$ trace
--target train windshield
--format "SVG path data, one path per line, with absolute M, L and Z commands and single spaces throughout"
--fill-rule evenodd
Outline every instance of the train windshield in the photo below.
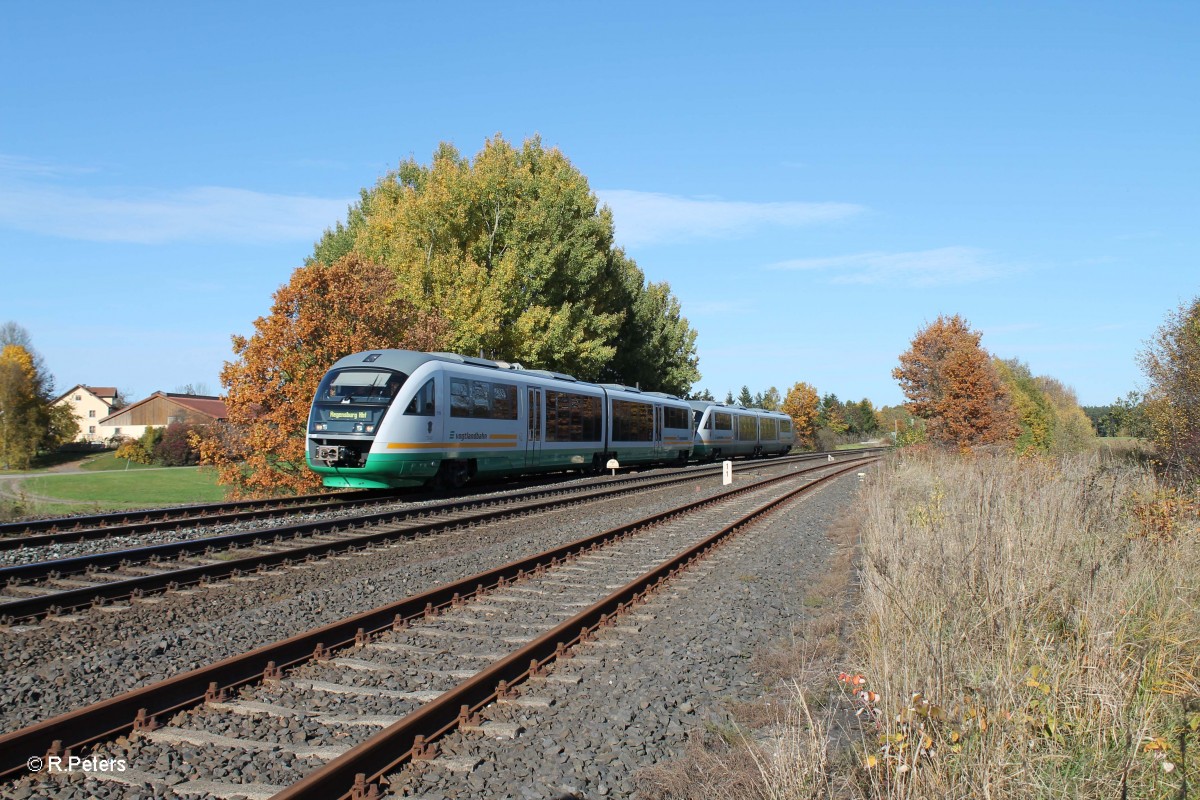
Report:
M 323 379 L 317 391 L 310 416 L 309 427 L 311 433 L 344 433 L 373 434 L 387 409 L 407 379 L 407 374 L 389 370 L 352 368 L 329 372 Z

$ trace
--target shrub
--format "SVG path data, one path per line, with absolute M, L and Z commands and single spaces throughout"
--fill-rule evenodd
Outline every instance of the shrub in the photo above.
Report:
M 191 466 L 199 463 L 199 455 L 196 448 L 192 446 L 193 433 L 200 435 L 199 426 L 176 422 L 170 424 L 162 431 L 160 439 L 153 449 L 154 461 L 165 466 Z

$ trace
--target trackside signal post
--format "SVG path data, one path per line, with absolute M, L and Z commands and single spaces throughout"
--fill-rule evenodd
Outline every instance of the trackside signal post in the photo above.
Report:
M 728 460 L 722 461 L 722 481 L 723 485 L 728 485 L 732 484 L 733 474 L 732 470 L 733 466 L 732 461 Z

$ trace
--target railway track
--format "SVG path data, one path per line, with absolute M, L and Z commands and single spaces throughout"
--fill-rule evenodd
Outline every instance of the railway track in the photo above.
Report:
M 136 735 L 126 744 L 101 745 L 92 755 L 134 764 L 123 772 L 94 773 L 95 777 L 220 796 L 297 798 L 375 797 L 382 780 L 409 762 L 433 757 L 435 739 L 458 727 L 500 736 L 514 733 L 503 709 L 540 704 L 536 683 L 564 678 L 546 674 L 549 666 L 606 628 L 678 571 L 779 505 L 868 462 L 857 458 L 848 464 L 823 465 L 751 483 L 428 591 L 0 737 L 0 773 L 11 778 L 21 773 L 29 756 L 65 757 L 133 730 Z M 221 777 L 282 774 L 285 784 L 261 780 L 231 785 Z M 180 767 L 193 757 L 206 764 L 207 775 Z M 638 627 L 624 622 L 623 630 L 635 636 Z M 289 767 L 280 773 L 281 754 Z M 806 475 L 803 486 L 789 485 Z
M 0 552 L 108 539 L 147 533 L 156 533 L 276 519 L 305 514 L 337 512 L 398 501 L 421 502 L 442 499 L 441 493 L 423 490 L 363 490 L 267 499 L 236 501 L 36 520 L 0 523 Z M 561 482 L 559 476 L 539 477 L 535 476 L 478 488 L 513 488 L 517 490 L 546 486 Z M 814 459 L 828 457 L 829 452 L 785 456 L 789 459 Z
M 559 506 L 694 481 L 710 475 L 717 466 L 660 476 L 629 476 L 581 485 L 555 485 L 527 492 L 443 502 L 435 505 L 364 514 L 353 518 L 328 519 L 25 564 L 0 567 L 0 624 L 7 625 L 111 603 L 139 599 L 157 592 L 178 590 L 219 579 L 230 578 L 384 544 L 402 538 L 422 536 L 520 514 L 535 513 Z M 815 456 L 807 455 L 741 463 L 734 469 L 743 470 L 813 461 Z
M 206 526 L 275 518 L 279 516 L 357 507 L 386 501 L 395 497 L 395 493 L 372 490 L 181 506 L 132 512 L 117 512 L 61 518 L 24 521 L 0 524 L 0 551 L 92 540 L 187 527 Z

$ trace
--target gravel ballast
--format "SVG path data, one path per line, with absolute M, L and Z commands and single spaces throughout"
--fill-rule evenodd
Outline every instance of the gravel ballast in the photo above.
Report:
M 695 727 L 729 724 L 726 704 L 754 699 L 764 688 L 748 663 L 754 652 L 785 636 L 806 618 L 805 587 L 820 571 L 833 548 L 823 532 L 854 500 L 859 480 L 851 473 L 760 523 L 664 589 L 575 657 L 552 668 L 550 680 L 532 682 L 523 691 L 549 700 L 549 706 L 501 705 L 488 709 L 492 721 L 515 723 L 520 732 L 515 740 L 491 740 L 476 734 L 451 735 L 440 743 L 445 756 L 398 776 L 392 790 L 398 795 L 435 798 L 502 797 L 509 798 L 634 797 L 636 770 L 679 755 Z M 149 634 L 160 662 L 176 652 L 219 649 L 251 617 L 250 628 L 293 623 L 294 615 L 281 610 L 306 597 L 305 616 L 328 615 L 301 625 L 306 627 L 470 573 L 512 556 L 511 549 L 540 549 L 720 490 L 719 485 L 702 490 L 687 486 L 687 496 L 657 497 L 632 509 L 613 508 L 622 502 L 591 505 L 537 518 L 540 534 L 526 530 L 533 518 L 502 523 L 471 531 L 478 548 L 464 554 L 430 540 L 331 563 L 350 572 L 334 585 L 325 566 L 295 572 L 321 586 L 254 615 L 253 602 L 209 623 L 192 622 L 176 644 L 160 632 Z M 279 743 L 274 750 L 221 754 L 221 762 L 208 765 L 216 777 L 237 775 L 233 782 L 287 783 L 307 768 L 304 755 L 287 748 L 332 744 L 331 730 L 234 717 L 225 733 Z M 41 784 L 31 797 L 177 797 L 176 791 L 140 789 L 90 780 Z M 143 738 L 105 748 L 150 763 L 160 756 L 155 741 Z M 128 611 L 94 615 L 99 626 L 155 608 L 137 605 Z M 353 566 L 363 557 L 382 563 L 375 578 L 356 575 Z M 126 664 L 140 657 L 132 642 L 105 652 Z M 263 579 L 240 586 L 237 597 L 263 590 Z M 430 546 L 424 561 L 414 560 L 411 547 Z M 229 604 L 230 596 L 212 588 L 212 602 Z M 385 562 L 403 548 L 409 553 L 400 565 Z M 401 582 L 416 584 L 427 583 L 392 591 Z M 33 787 L 2 787 L 6 793 Z M 264 642 L 294 632 L 264 636 Z M 67 670 L 56 683 L 70 682 Z M 230 652 L 253 645 L 226 646 Z
M 34 629 L 0 634 L 0 730 L 13 730 L 97 700 L 303 631 L 475 573 L 483 569 L 625 523 L 639 517 L 722 491 L 718 477 L 706 482 L 623 497 L 396 544 L 368 552 L 333 558 L 267 575 L 218 583 L 209 588 L 153 597 L 120 610 L 88 611 L 57 621 L 45 621 Z M 779 473 L 765 461 L 760 469 L 737 475 L 736 484 Z

